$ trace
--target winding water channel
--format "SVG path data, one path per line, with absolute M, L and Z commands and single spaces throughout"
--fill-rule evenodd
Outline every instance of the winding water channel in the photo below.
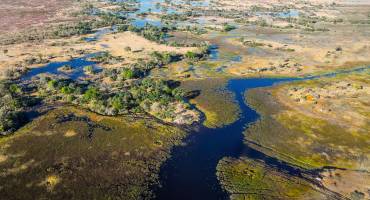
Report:
M 235 94 L 235 99 L 240 108 L 240 116 L 238 120 L 232 124 L 221 128 L 212 129 L 201 126 L 199 130 L 195 131 L 184 141 L 187 145 L 175 147 L 172 152 L 172 156 L 162 167 L 160 177 L 162 186 L 156 190 L 156 198 L 159 199 L 193 200 L 216 199 L 228 199 L 228 195 L 222 189 L 217 179 L 216 172 L 216 168 L 218 163 L 222 158 L 227 157 L 237 158 L 243 156 L 253 159 L 263 160 L 268 165 L 294 176 L 306 179 L 308 178 L 302 174 L 316 176 L 318 172 L 310 171 L 305 171 L 275 158 L 266 155 L 249 147 L 243 143 L 243 132 L 249 125 L 258 120 L 259 114 L 248 105 L 244 97 L 245 92 L 253 88 L 266 87 L 272 86 L 280 83 L 336 76 L 336 75 L 362 71 L 370 68 L 369 66 L 347 70 L 342 70 L 330 73 L 314 76 L 308 76 L 304 78 L 288 78 L 284 79 L 274 78 L 259 78 L 233 79 L 228 82 L 227 89 Z M 336 199 L 337 194 L 327 190 L 327 193 Z
M 244 92 L 250 89 L 269 86 L 286 81 L 291 81 L 295 79 L 277 79 L 255 78 L 253 79 L 234 79 L 229 81 L 228 85 L 228 89 L 235 93 L 235 98 L 240 108 L 240 118 L 234 123 L 225 127 L 213 129 L 203 127 L 191 134 L 186 140 L 187 145 L 174 148 L 172 153 L 172 157 L 166 162 L 162 168 L 160 176 L 161 177 L 162 187 L 157 190 L 157 199 L 227 199 L 227 194 L 221 189 L 216 176 L 216 167 L 219 161 L 224 157 L 238 157 L 242 154 L 251 158 L 262 159 L 267 163 L 275 165 L 294 174 L 298 175 L 299 171 L 285 164 L 266 156 L 259 152 L 247 147 L 243 143 L 243 132 L 248 124 L 256 121 L 259 117 L 258 113 L 247 105 L 244 100 Z
M 255 88 L 262 87 L 267 87 L 276 84 L 298 80 L 298 79 L 258 78 L 251 78 L 249 79 L 233 79 L 228 82 L 227 88 L 235 94 L 235 99 L 240 108 L 240 116 L 238 120 L 232 124 L 221 128 L 211 129 L 200 125 L 199 129 L 189 134 L 189 136 L 184 142 L 186 145 L 175 147 L 172 151 L 170 159 L 165 162 L 161 169 L 160 177 L 161 187 L 155 188 L 156 199 L 176 200 L 219 199 L 228 199 L 228 194 L 222 190 L 216 176 L 216 167 L 219 161 L 225 157 L 238 157 L 242 155 L 254 159 L 259 159 L 264 160 L 267 164 L 287 172 L 292 175 L 302 177 L 300 170 L 274 158 L 267 156 L 260 152 L 246 146 L 243 142 L 243 131 L 252 123 L 259 119 L 259 114 L 245 103 L 244 95 L 245 91 Z M 96 63 L 89 61 L 84 57 L 65 62 L 51 63 L 43 67 L 31 70 L 23 79 L 27 79 L 39 74 L 46 72 L 56 74 L 62 74 L 57 69 L 64 65 L 70 65 L 76 70 L 70 74 L 63 74 L 73 79 L 77 79 L 84 76 L 83 69 L 84 66 L 93 65 L 97 68 Z M 141 12 L 154 8 L 154 2 L 147 4 L 149 1 L 141 0 Z M 210 60 L 218 60 L 219 55 L 218 48 L 215 47 L 211 49 Z M 133 23 L 139 26 L 148 22 L 147 19 L 136 18 Z M 241 59 L 239 56 L 231 60 L 236 62 Z M 316 77 L 309 77 L 305 79 L 318 78 Z M 335 75 L 335 73 L 326 75 L 326 76 Z
M 202 126 L 191 134 L 185 141 L 186 145 L 175 147 L 172 152 L 172 156 L 162 167 L 160 177 L 162 186 L 156 190 L 156 199 L 194 200 L 215 199 L 228 199 L 228 195 L 222 189 L 217 179 L 216 172 L 216 168 L 218 163 L 222 158 L 227 157 L 237 158 L 243 156 L 253 159 L 263 160 L 268 165 L 294 176 L 306 179 L 303 173 L 313 176 L 317 176 L 317 172 L 305 171 L 275 158 L 266 155 L 249 147 L 243 143 L 243 132 L 249 125 L 258 120 L 259 114 L 248 105 L 244 97 L 245 92 L 253 88 L 266 87 L 272 86 L 280 83 L 334 76 L 348 73 L 361 71 L 370 68 L 370 66 L 367 66 L 354 69 L 345 70 L 314 76 L 310 76 L 303 78 L 288 78 L 284 79 L 274 78 L 259 78 L 233 79 L 228 82 L 227 89 L 235 94 L 235 99 L 240 108 L 240 117 L 237 121 L 230 125 L 220 128 L 213 129 Z M 336 198 L 338 194 L 327 191 L 329 195 Z

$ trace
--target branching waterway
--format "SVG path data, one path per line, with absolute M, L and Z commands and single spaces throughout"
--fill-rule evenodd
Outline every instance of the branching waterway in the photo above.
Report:
M 251 158 L 256 158 L 265 160 L 266 162 L 283 168 L 294 174 L 300 173 L 291 167 L 266 156 L 259 152 L 249 148 L 243 144 L 243 132 L 248 124 L 256 121 L 260 115 L 245 103 L 244 98 L 244 92 L 250 89 L 269 86 L 286 81 L 291 81 L 295 79 L 276 79 L 256 78 L 254 79 L 237 79 L 229 81 L 228 85 L 228 89 L 235 93 L 235 98 L 240 108 L 240 116 L 239 120 L 232 124 L 222 128 L 212 129 L 204 127 L 200 127 L 197 131 L 191 134 L 185 141 L 186 145 L 177 147 L 173 149 L 172 158 L 167 161 L 162 168 L 161 175 L 162 187 L 157 190 L 157 199 L 225 199 L 229 196 L 221 189 L 216 176 L 216 167 L 219 161 L 225 157 L 239 157 L 242 153 Z
M 260 78 L 238 79 L 233 79 L 228 82 L 227 89 L 234 93 L 236 102 L 239 106 L 240 110 L 240 115 L 238 120 L 232 124 L 221 128 L 209 128 L 201 126 L 191 133 L 184 141 L 185 145 L 179 146 L 173 148 L 171 158 L 167 160 L 161 168 L 160 177 L 161 186 L 155 186 L 155 195 L 156 199 L 196 200 L 199 199 L 228 199 L 228 194 L 221 187 L 216 175 L 216 168 L 219 161 L 225 157 L 232 157 L 237 158 L 242 155 L 252 159 L 257 159 L 262 160 L 267 164 L 292 175 L 304 178 L 300 169 L 264 154 L 249 147 L 243 143 L 243 132 L 249 125 L 258 120 L 259 114 L 245 103 L 244 93 L 251 89 L 261 87 L 267 87 L 284 82 L 289 82 L 297 80 L 303 80 L 336 75 L 338 72 L 330 74 L 308 77 L 304 79 Z M 81 58 L 77 58 L 66 62 L 60 62 L 50 63 L 42 67 L 30 70 L 23 78 L 24 81 L 42 73 L 49 73 L 59 75 L 64 75 L 72 79 L 77 79 L 85 76 L 83 68 L 91 65 L 98 69 L 97 63 L 88 60 L 86 59 L 94 55 L 90 55 Z M 155 6 L 163 1 L 149 1 L 141 0 L 139 10 L 129 16 L 135 26 L 142 27 L 147 23 L 157 26 L 161 26 L 161 22 L 152 19 L 144 18 L 140 18 L 136 15 L 150 10 L 153 12 L 163 12 Z M 220 61 L 220 53 L 217 45 L 211 45 L 209 61 Z M 92 37 L 85 40 L 89 42 L 97 40 L 103 35 L 114 31 L 114 29 L 109 28 L 100 30 Z M 66 65 L 73 67 L 73 73 L 65 73 L 58 71 L 59 68 Z M 229 62 L 240 62 L 242 56 L 233 56 Z M 291 11 L 287 13 L 281 13 L 282 17 L 294 15 L 297 15 L 296 11 Z M 174 10 L 170 9 L 166 13 L 176 13 Z M 217 71 L 220 72 L 224 69 L 222 65 Z M 348 73 L 351 71 L 344 71 L 338 73 Z M 360 70 L 365 68 L 355 69 Z
M 220 128 L 213 129 L 202 126 L 191 134 L 184 142 L 187 145 L 175 147 L 172 152 L 172 156 L 162 167 L 160 176 L 161 180 L 161 186 L 157 188 L 156 195 L 156 199 L 167 199 L 186 200 L 190 199 L 194 200 L 199 199 L 228 199 L 228 195 L 222 189 L 217 179 L 216 172 L 216 168 L 219 161 L 225 157 L 232 157 L 236 158 L 243 156 L 253 159 L 263 160 L 267 164 L 293 176 L 305 178 L 302 173 L 311 173 L 314 177 L 316 173 L 302 170 L 277 159 L 266 155 L 249 147 L 243 143 L 243 132 L 250 124 L 258 120 L 259 114 L 247 104 L 244 97 L 244 93 L 249 90 L 255 88 L 272 86 L 284 82 L 290 82 L 300 80 L 305 80 L 317 78 L 334 76 L 338 74 L 349 73 L 363 70 L 369 68 L 370 66 L 355 69 L 339 71 L 322 75 L 303 78 L 290 79 L 268 78 L 233 79 L 228 82 L 228 89 L 235 94 L 235 99 L 240 108 L 240 118 L 233 124 Z M 335 198 L 337 194 L 327 191 L 332 196 Z

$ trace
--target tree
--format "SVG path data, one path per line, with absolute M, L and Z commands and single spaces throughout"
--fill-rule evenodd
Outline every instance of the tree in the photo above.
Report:
M 124 108 L 124 106 L 122 102 L 122 98 L 121 100 L 120 96 L 117 95 L 113 97 L 111 101 L 112 107 L 116 110 L 120 110 Z
M 74 93 L 74 89 L 68 86 L 63 86 L 60 91 L 61 91 L 61 93 L 66 95 Z
M 127 80 L 132 79 L 135 77 L 135 73 L 134 70 L 130 69 L 124 69 L 121 73 L 121 77 L 122 75 L 123 79 Z
M 236 29 L 236 27 L 232 25 L 226 24 L 225 24 L 223 28 L 223 31 L 228 32 L 232 30 Z
M 6 82 L 0 82 L 0 135 L 5 135 L 14 131 L 21 125 L 24 120 L 24 113 L 22 112 L 23 108 L 28 102 L 22 102 L 26 99 L 20 97 L 22 89 L 20 86 Z
M 22 88 L 19 86 L 15 84 L 11 84 L 9 88 L 9 91 L 13 94 L 21 94 L 22 92 Z
M 85 73 L 93 74 L 94 73 L 94 69 L 93 66 L 90 65 L 83 68 L 83 69 Z
M 186 58 L 191 60 L 195 60 L 196 56 L 196 53 L 192 52 L 193 51 L 188 51 L 185 55 Z
M 97 88 L 93 87 L 91 87 L 87 90 L 86 90 L 83 96 L 83 99 L 87 101 L 96 100 L 98 99 L 100 95 Z
M 55 80 L 50 80 L 50 82 L 49 80 L 47 84 L 49 89 L 55 89 L 56 87 L 58 82 Z

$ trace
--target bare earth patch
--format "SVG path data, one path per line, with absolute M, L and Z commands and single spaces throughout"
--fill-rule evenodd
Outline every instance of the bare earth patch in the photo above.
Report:
M 7 156 L 4 155 L 0 155 L 0 163 L 6 161 L 7 160 Z
M 54 21 L 63 21 L 68 20 L 68 17 L 62 15 L 63 12 L 74 4 L 72 0 L 50 0 L 46 1 L 42 0 L 2 0 L 0 3 L 0 33 L 5 32 L 10 32 L 20 30 L 34 25 L 38 25 L 48 23 Z
M 346 170 L 342 170 L 336 169 L 338 170 L 331 170 L 327 171 L 322 174 L 324 176 L 323 181 L 324 186 L 328 188 L 333 191 L 344 194 L 352 199 L 361 199 L 360 196 L 363 199 L 369 199 L 370 195 L 368 191 L 370 190 L 370 173 L 366 172 L 355 172 Z
M 74 130 L 67 130 L 65 134 L 63 135 L 66 137 L 72 137 L 77 135 L 78 133 Z

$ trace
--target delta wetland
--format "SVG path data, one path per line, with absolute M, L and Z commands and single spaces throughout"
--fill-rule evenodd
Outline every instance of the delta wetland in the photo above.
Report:
M 370 193 L 370 106 L 370 1 L 296 0 L 292 1 L 270 0 L 261 1 L 241 0 L 236 1 L 226 0 L 93 0 L 33 1 L 15 0 L 0 3 L 0 55 L 0 183 L 1 198 L 10 199 L 156 199 L 370 199 Z

